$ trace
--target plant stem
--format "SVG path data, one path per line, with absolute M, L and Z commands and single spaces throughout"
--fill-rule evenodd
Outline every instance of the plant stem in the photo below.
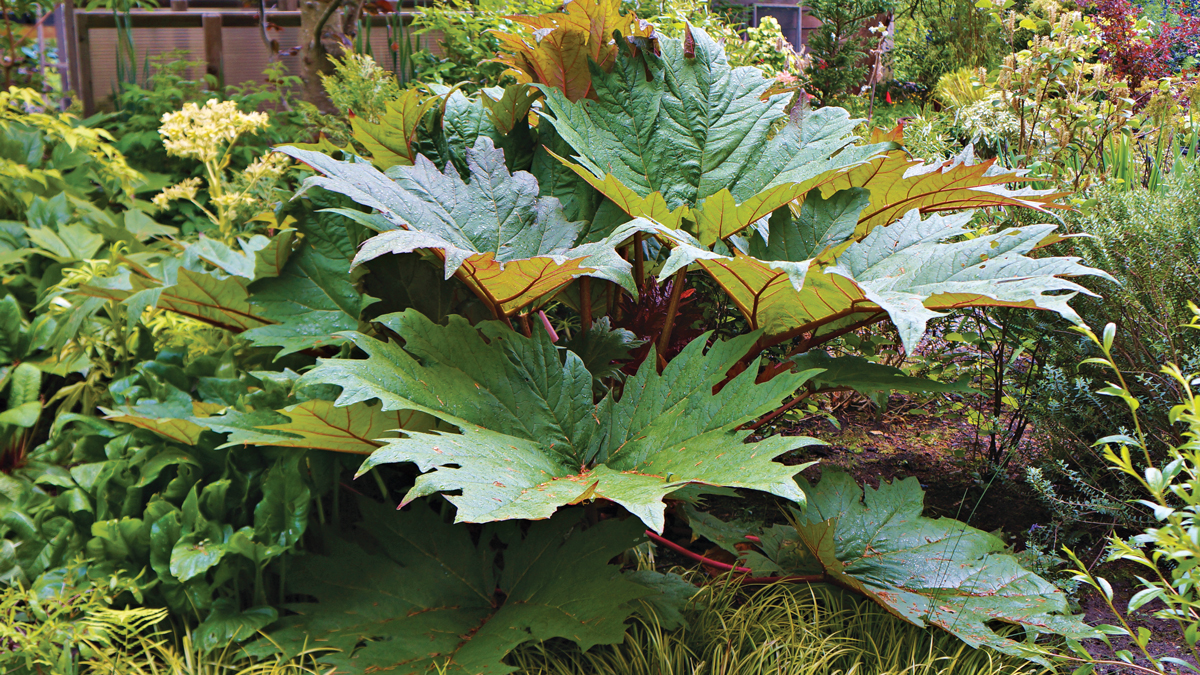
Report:
M 754 431 L 791 409 L 796 405 L 810 397 L 813 392 L 806 392 L 796 396 L 790 401 L 762 418 L 758 421 L 745 428 L 750 431 Z
M 702 563 L 704 565 L 728 571 L 732 571 L 749 574 L 753 571 L 749 568 L 736 566 L 716 561 L 694 552 L 665 538 L 650 530 L 646 530 L 645 534 L 653 541 L 687 557 Z
M 633 261 L 635 285 L 639 289 L 641 288 L 644 275 L 644 256 L 642 244 L 642 233 L 638 232 L 634 234 L 633 249 L 634 247 L 634 261 Z
M 676 272 L 672 279 L 672 288 L 667 310 L 666 320 L 657 346 L 659 355 L 665 358 L 670 342 L 670 338 L 677 313 L 686 273 L 686 267 Z
M 591 290 L 591 277 L 584 276 L 580 278 L 579 286 L 581 318 L 581 329 L 584 333 L 590 330 L 592 323 Z
M 314 50 L 320 53 L 324 52 L 322 40 L 323 31 L 326 24 L 333 14 L 342 5 L 344 0 L 333 0 L 318 21 L 314 29 L 313 46 Z

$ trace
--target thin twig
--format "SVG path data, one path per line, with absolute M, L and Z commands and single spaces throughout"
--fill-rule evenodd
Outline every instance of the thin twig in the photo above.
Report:
M 791 409 L 796 405 L 810 397 L 812 392 L 805 392 L 796 396 L 790 401 L 762 418 L 758 421 L 744 428 L 750 431 L 754 431 Z
M 637 231 L 634 235 L 633 247 L 634 249 L 634 276 L 636 287 L 640 289 L 642 284 L 644 273 L 644 256 L 642 244 L 642 233 Z

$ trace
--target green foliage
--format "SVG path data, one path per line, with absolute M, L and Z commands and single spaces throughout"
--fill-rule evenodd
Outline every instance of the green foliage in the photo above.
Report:
M 306 529 L 311 490 L 302 451 L 241 454 L 218 448 L 221 438 L 196 425 L 197 415 L 222 406 L 221 400 L 263 383 L 219 377 L 221 360 L 209 356 L 186 363 L 176 354 L 164 354 L 139 366 L 139 372 L 111 385 L 115 408 L 106 410 L 111 422 L 76 416 L 62 416 L 49 442 L 34 451 L 25 467 L 6 478 L 5 500 L 0 509 L 5 518 L 0 530 L 7 539 L 4 563 L 9 577 L 27 583 L 85 551 L 97 569 L 136 573 L 147 568 L 152 576 L 143 580 L 149 602 L 164 604 L 183 616 L 199 613 L 218 615 L 214 604 L 226 593 L 224 579 L 234 580 L 260 601 L 266 600 L 261 574 L 269 563 L 292 548 Z M 194 377 L 204 378 L 203 396 L 197 401 L 176 387 Z M 73 466 L 69 472 L 59 465 L 68 460 Z
M 1007 46 L 1002 38 L 1000 27 L 971 2 L 912 2 L 909 9 L 896 12 L 894 46 L 892 53 L 894 79 L 922 84 L 927 91 L 934 91 L 944 77 L 961 72 L 996 65 L 1007 50 Z
M 522 0 L 518 2 L 506 2 L 502 0 L 483 0 L 479 2 L 465 3 L 454 0 L 439 0 L 430 7 L 426 7 L 415 17 L 412 26 L 418 38 L 438 33 L 441 56 L 436 56 L 427 49 L 413 54 L 417 80 L 449 85 L 464 82 L 476 87 L 495 86 L 502 84 L 505 68 L 503 64 L 492 61 L 499 50 L 499 41 L 492 31 L 510 29 L 515 25 L 506 17 L 518 14 L 538 14 L 555 10 L 558 4 L 547 0 Z
M 113 137 L 101 130 L 84 127 L 78 119 L 66 114 L 53 114 L 34 111 L 43 104 L 40 95 L 32 90 L 15 88 L 0 92 L 0 177 L 0 219 L 23 219 L 33 200 L 38 197 L 49 199 L 63 193 L 84 200 L 95 199 L 100 202 L 128 203 L 141 179 L 112 144 Z
M 708 583 L 683 610 L 687 628 L 671 631 L 652 618 L 636 619 L 622 644 L 596 647 L 585 652 L 566 644 L 527 645 L 516 650 L 507 660 L 528 675 L 657 675 L 661 673 L 693 673 L 708 668 L 730 675 L 759 675 L 767 672 L 788 675 L 828 675 L 853 672 L 868 675 L 935 675 L 947 673 L 979 675 L 1030 675 L 1049 671 L 994 652 L 973 649 L 947 633 L 933 633 L 896 618 L 877 605 L 828 585 L 803 586 L 780 581 L 746 593 L 739 583 Z
M 322 83 L 332 103 L 345 114 L 362 117 L 373 123 L 378 122 L 385 109 L 386 104 L 400 97 L 400 87 L 394 75 L 381 67 L 368 55 L 348 53 L 341 58 L 333 58 L 334 73 L 330 75 L 321 74 Z
M 572 247 L 586 223 L 568 222 L 556 198 L 537 198 L 537 181 L 528 172 L 508 173 L 504 152 L 493 147 L 489 138 L 481 136 L 466 154 L 470 178 L 465 182 L 454 172 L 440 173 L 432 162 L 421 156 L 416 166 L 399 168 L 389 177 L 360 162 L 337 162 L 317 153 L 285 147 L 281 150 L 325 173 L 326 177 L 310 177 L 304 184 L 343 194 L 363 205 L 377 209 L 386 220 L 386 226 L 350 212 L 345 214 L 384 232 L 365 241 L 354 261 L 356 265 L 385 256 L 433 249 L 445 260 L 445 278 L 457 275 L 499 316 L 505 317 L 553 294 L 577 277 L 585 275 L 611 281 L 632 292 L 631 265 L 616 254 L 615 247 L 629 236 L 628 227 L 604 241 Z
M 516 670 L 500 662 L 509 651 L 526 642 L 568 637 L 585 650 L 597 644 L 613 644 L 624 639 L 624 620 L 637 606 L 636 599 L 650 594 L 652 590 L 629 580 L 608 560 L 636 544 L 640 530 L 636 520 L 621 522 L 609 520 L 581 531 L 580 511 L 564 512 L 549 521 L 532 524 L 527 531 L 510 524 L 484 527 L 476 540 L 466 528 L 449 525 L 422 502 L 400 515 L 385 506 L 364 502 L 364 531 L 370 534 L 364 543 L 337 542 L 333 555 L 309 558 L 300 564 L 295 577 L 301 590 L 318 601 L 291 607 L 302 616 L 285 622 L 258 647 L 267 650 L 279 644 L 289 656 L 314 640 L 341 650 L 321 660 L 352 673 L 384 668 L 404 673 L 504 674 Z
M 97 126 L 111 134 L 116 148 L 127 158 L 130 165 L 152 177 L 156 187 L 176 184 L 190 177 L 203 175 L 203 168 L 190 159 L 168 154 L 159 131 L 164 115 L 178 111 L 187 103 L 203 105 L 210 100 L 223 100 L 215 91 L 215 83 L 206 74 L 195 80 L 186 77 L 189 72 L 203 72 L 204 64 L 187 60 L 179 53 L 172 52 L 150 59 L 146 66 L 148 76 L 144 85 L 126 84 L 113 100 L 115 112 L 98 118 Z M 287 75 L 281 63 L 269 66 L 261 83 L 251 82 L 226 87 L 223 99 L 234 101 L 241 112 L 250 113 L 264 108 L 289 107 L 286 91 L 297 86 L 299 78 Z M 307 137 L 309 132 L 301 127 L 301 115 L 277 111 L 271 115 L 267 127 L 243 138 L 230 155 L 230 165 L 237 171 L 243 170 L 272 146 Z M 197 214 L 185 208 L 179 215 L 172 214 L 174 224 L 184 226 Z M 201 203 L 208 204 L 202 194 Z
M 184 111 L 169 114 L 160 130 L 171 152 L 204 164 L 208 194 L 186 178 L 155 200 L 183 199 L 193 206 L 171 213 L 187 226 L 173 231 L 133 207 L 115 215 L 64 195 L 30 200 L 24 222 L 4 229 L 13 299 L 0 307 L 8 353 L 13 436 L 34 418 L 30 388 L 60 408 L 42 443 L 7 465 L 0 486 L 0 557 L 9 579 L 33 582 L 81 552 L 100 573 L 141 571 L 145 605 L 166 607 L 187 630 L 191 648 L 212 651 L 265 629 L 291 655 L 313 634 L 341 651 L 324 659 L 340 667 L 510 673 L 505 654 L 527 642 L 619 643 L 635 610 L 673 627 L 682 626 L 688 583 L 647 569 L 625 575 L 619 564 L 645 527 L 665 532 L 676 503 L 732 488 L 759 489 L 801 504 L 806 498 L 783 454 L 813 439 L 762 434 L 767 417 L 822 389 L 952 389 L 958 386 L 918 381 L 855 358 L 819 359 L 821 346 L 888 319 L 911 349 L 933 315 L 969 307 L 1034 306 L 1071 318 L 1072 276 L 1097 274 L 1072 258 L 1034 257 L 1034 250 L 1057 240 L 1050 225 L 977 231 L 966 208 L 1053 208 L 1056 195 L 1022 187 L 1025 177 L 964 155 L 930 166 L 906 156 L 898 132 L 856 138 L 857 122 L 841 109 L 804 110 L 757 67 L 734 67 L 717 38 L 685 23 L 671 39 L 609 0 L 578 0 L 552 15 L 503 18 L 501 6 L 478 5 L 446 34 L 461 53 L 504 45 L 499 59 L 517 84 L 468 92 L 433 82 L 401 93 L 360 89 L 390 77 L 357 60 L 358 75 L 330 85 L 377 113 L 354 116 L 343 149 L 328 140 L 285 150 L 316 174 L 288 201 L 276 189 L 282 156 L 243 163 L 265 138 L 242 144 L 252 130 L 273 128 L 241 98 L 198 106 L 181 98 L 209 95 L 168 77 L 147 107 L 178 95 Z M 345 505 L 344 460 L 358 454 L 386 502 L 410 506 L 400 515 L 366 501 Z M 1023 571 L 971 560 L 979 587 L 1002 588 Z M 865 528 L 873 515 L 849 507 L 839 529 Z M 768 667 L 773 655 L 739 637 L 739 649 Z M 446 502 L 413 503 L 438 492 Z M 447 60 L 446 73 L 472 64 Z M 896 537 L 917 535 L 892 522 Z M 361 515 L 361 536 L 346 534 Z M 449 21 L 445 7 L 426 16 Z
M 890 10 L 892 4 L 887 0 L 815 0 L 807 5 L 812 14 L 822 22 L 821 26 L 813 31 L 806 42 L 816 66 L 810 70 L 811 86 L 826 105 L 841 101 L 865 82 L 868 69 L 864 62 L 872 45 L 862 33 L 875 17 Z
M 1190 321 L 1188 306 L 1200 281 L 1199 252 L 1194 234 L 1200 226 L 1196 211 L 1200 206 L 1200 174 L 1193 168 L 1167 181 L 1165 192 L 1129 191 L 1116 184 L 1092 189 L 1084 209 L 1068 218 L 1069 228 L 1085 235 L 1060 245 L 1092 265 L 1110 271 L 1116 282 L 1097 281 L 1090 284 L 1106 301 L 1087 299 L 1075 305 L 1085 322 L 1096 326 L 1110 316 L 1119 327 L 1113 357 L 1141 403 L 1146 440 L 1155 456 L 1181 443 L 1179 428 L 1167 421 L 1168 412 L 1184 395 L 1176 380 L 1158 371 L 1158 364 L 1172 362 L 1187 370 L 1195 369 L 1200 358 L 1200 342 L 1196 333 L 1181 327 Z M 1031 322 L 1029 334 L 1054 335 L 1054 348 L 1046 354 L 1045 376 L 1036 384 L 1031 412 L 1037 425 L 1049 432 L 1052 453 L 1036 478 L 1049 481 L 1056 491 L 1042 491 L 1051 505 L 1064 510 L 1063 522 L 1119 520 L 1126 523 L 1138 516 L 1121 502 L 1132 486 L 1112 473 L 1092 443 L 1116 430 L 1132 430 L 1133 420 L 1123 407 L 1112 405 L 1093 393 L 1108 380 L 1103 370 L 1079 362 L 1097 355 L 1094 345 L 1057 325 Z
M 893 614 L 918 626 L 934 625 L 947 630 L 974 647 L 985 645 L 1009 655 L 1030 657 L 1049 666 L 1027 647 L 987 627 L 997 621 L 1014 624 L 1036 633 L 1048 632 L 1076 639 L 1097 636 L 1096 631 L 1069 614 L 1066 597 L 1054 585 L 1022 568 L 1005 550 L 1001 539 L 951 519 L 932 519 L 921 517 L 924 494 L 915 478 L 880 485 L 879 489 L 861 488 L 846 474 L 828 471 L 816 486 L 805 485 L 808 502 L 803 512 L 793 510 L 791 525 L 775 525 L 756 534 L 756 539 L 729 536 L 728 527 L 706 514 L 692 512 L 693 530 L 741 558 L 753 575 L 809 575 L 864 594 Z
M 1116 535 L 1110 535 L 1107 562 L 1123 561 L 1135 564 L 1140 590 L 1129 599 L 1126 611 L 1130 614 L 1156 601 L 1161 604 L 1155 615 L 1176 623 L 1193 659 L 1200 658 L 1196 643 L 1200 642 L 1200 601 L 1195 562 L 1200 551 L 1193 534 L 1196 528 L 1195 515 L 1200 499 L 1196 489 L 1200 468 L 1197 440 L 1200 429 L 1200 402 L 1192 390 L 1195 374 L 1185 375 L 1175 363 L 1164 366 L 1161 372 L 1175 381 L 1183 394 L 1181 402 L 1170 410 L 1168 421 L 1185 425 L 1184 443 L 1169 447 L 1163 462 L 1154 460 L 1140 424 L 1140 403 L 1124 377 L 1113 355 L 1117 325 L 1108 323 L 1100 337 L 1085 326 L 1078 329 L 1102 354 L 1089 360 L 1111 372 L 1117 379 L 1096 393 L 1121 400 L 1134 418 L 1134 434 L 1113 434 L 1098 441 L 1107 464 L 1136 481 L 1146 499 L 1137 502 L 1153 511 L 1154 523 L 1128 540 Z M 1167 665 L 1191 667 L 1178 657 L 1152 655 L 1148 648 L 1152 634 L 1143 626 L 1135 631 L 1115 605 L 1112 585 L 1079 559 L 1074 552 L 1067 551 L 1075 567 L 1075 577 L 1098 591 L 1121 626 L 1108 626 L 1107 634 L 1128 636 L 1136 648 L 1160 673 Z M 1200 330 L 1200 310 L 1192 303 L 1193 319 L 1187 327 Z M 1115 655 L 1124 662 L 1133 665 L 1132 651 L 1119 649 Z M 1082 646 L 1070 645 L 1078 657 L 1092 658 Z M 1141 671 L 1156 672 L 1141 666 Z
M 11 586 L 0 595 L 0 665 L 8 671 L 70 675 L 79 671 L 84 664 L 103 659 L 107 652 L 127 646 L 121 638 L 126 629 L 135 633 L 165 619 L 165 610 L 143 609 L 119 610 L 110 609 L 120 596 L 140 598 L 137 580 L 123 576 L 113 576 L 106 579 L 74 561 L 71 565 L 40 579 L 32 587 Z
M 704 354 L 705 339 L 697 339 L 659 375 L 650 359 L 626 384 L 620 401 L 611 394 L 592 404 L 592 377 L 578 356 L 567 351 L 563 363 L 544 331 L 527 339 L 495 322 L 470 326 L 454 318 L 443 328 L 412 311 L 376 319 L 404 338 L 404 346 L 355 335 L 356 345 L 370 356 L 365 360 L 326 360 L 306 376 L 306 382 L 341 385 L 340 405 L 379 398 L 386 409 L 422 410 L 460 428 L 460 435 L 414 433 L 390 442 L 364 462 L 363 470 L 385 463 L 414 462 L 425 471 L 404 502 L 436 492 L 462 490 L 461 496 L 446 497 L 458 507 L 456 520 L 468 522 L 546 518 L 563 505 L 604 498 L 620 504 L 657 531 L 664 527 L 664 497 L 690 483 L 734 486 L 767 491 L 798 501 L 804 500 L 791 478 L 799 469 L 771 462 L 782 453 L 813 441 L 805 437 L 773 438 L 747 447 L 745 452 L 728 453 L 749 435 L 737 427 L 776 406 L 812 373 L 788 374 L 761 386 L 753 383 L 753 367 L 714 395 L 710 392 L 749 345 L 745 339 L 716 344 Z

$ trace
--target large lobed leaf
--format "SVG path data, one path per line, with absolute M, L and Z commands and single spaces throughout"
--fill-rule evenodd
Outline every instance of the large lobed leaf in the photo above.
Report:
M 278 356 L 341 342 L 336 333 L 357 328 L 361 311 L 376 300 L 359 292 L 350 276 L 351 259 L 320 238 L 333 236 L 328 227 L 320 234 L 305 230 L 305 242 L 294 248 L 296 231 L 287 229 L 270 238 L 257 235 L 238 242 L 238 250 L 216 240 L 204 238 L 187 247 L 183 256 L 145 265 L 132 258 L 125 259 L 114 275 L 96 278 L 80 286 L 74 294 L 126 304 L 129 324 L 134 325 L 148 306 L 174 312 L 244 336 L 256 345 L 282 347 Z
M 664 496 L 688 484 L 719 485 L 764 490 L 801 503 L 805 497 L 791 477 L 803 467 L 787 467 L 772 460 L 787 451 L 817 441 L 804 437 L 772 438 L 745 445 L 749 432 L 737 430 L 741 424 L 776 407 L 814 373 L 788 373 L 763 384 L 755 384 L 756 362 L 713 395 L 712 390 L 748 350 L 756 335 L 716 343 L 705 353 L 706 335 L 694 341 L 659 374 L 652 356 L 625 384 L 619 401 L 611 391 L 598 405 L 592 402 L 592 376 L 578 356 L 568 351 L 563 358 L 543 330 L 527 338 L 490 321 L 473 327 L 457 316 L 441 327 L 414 311 L 380 317 L 377 321 L 404 338 L 403 346 L 357 334 L 349 335 L 369 358 L 323 360 L 302 381 L 342 386 L 338 406 L 379 399 L 385 410 L 423 411 L 459 428 L 460 434 L 414 433 L 388 443 L 369 457 L 360 471 L 384 463 L 411 462 L 423 471 L 404 502 L 436 492 L 462 492 L 447 498 L 457 506 L 457 520 L 469 522 L 547 518 L 561 506 L 591 499 L 608 499 L 620 504 L 658 531 L 664 526 Z
M 508 173 L 503 154 L 488 137 L 480 136 L 467 156 L 471 179 L 465 182 L 450 164 L 440 173 L 429 159 L 418 157 L 416 166 L 392 168 L 390 178 L 361 162 L 341 162 L 315 152 L 286 148 L 279 150 L 311 165 L 326 176 L 307 179 L 306 186 L 317 186 L 340 193 L 377 210 L 393 227 L 365 242 L 355 260 L 356 265 L 388 254 L 406 253 L 422 249 L 433 250 L 444 259 L 446 278 L 457 275 L 499 316 L 510 314 L 551 296 L 578 276 L 592 276 L 613 281 L 634 292 L 630 265 L 617 254 L 614 247 L 633 232 L 627 227 L 605 241 L 575 246 L 585 223 L 567 221 L 556 198 L 538 196 L 537 180 L 525 172 Z M 378 219 L 366 219 L 356 212 L 341 211 L 371 226 L 380 227 Z
M 382 170 L 398 165 L 409 166 L 415 162 L 415 152 L 412 147 L 425 114 L 440 101 L 440 97 L 423 95 L 419 89 L 408 89 L 398 99 L 387 103 L 379 123 L 373 123 L 356 116 L 351 117 L 350 121 L 354 134 L 354 139 L 363 145 L 371 157 L 371 162 Z
M 757 575 L 820 575 L 832 582 L 861 592 L 900 618 L 920 626 L 937 625 L 974 647 L 984 646 L 1043 662 L 1034 652 L 988 627 L 993 621 L 1014 624 L 1034 633 L 1051 633 L 1077 639 L 1097 636 L 1094 630 L 1070 614 L 1066 595 L 1050 582 L 1020 567 L 997 537 L 949 518 L 931 519 L 922 516 L 923 494 L 915 477 L 880 485 L 879 489 L 860 488 L 848 474 L 828 471 L 815 487 L 804 483 L 808 499 L 804 513 L 794 512 L 794 526 L 776 525 L 759 533 L 757 542 L 731 534 L 730 528 L 703 514 L 692 513 L 694 530 L 736 555 Z
M 332 402 L 316 399 L 288 406 L 279 410 L 246 413 L 230 410 L 223 415 L 206 418 L 201 424 L 214 431 L 230 433 L 225 446 L 246 445 L 303 448 L 367 455 L 383 446 L 386 436 L 394 436 L 403 431 L 428 431 L 436 425 L 430 416 L 415 411 L 383 412 L 380 406 L 362 403 L 338 408 Z
M 169 258 L 155 265 L 145 267 L 129 260 L 114 276 L 95 279 L 79 287 L 76 292 L 81 295 L 121 302 L 129 306 L 132 320 L 136 319 L 146 307 L 156 307 L 190 317 L 217 327 L 239 333 L 243 331 L 268 325 L 273 322 L 255 311 L 249 302 L 249 280 L 243 277 L 208 271 L 195 263 Z
M 298 615 L 283 619 L 282 628 L 269 637 L 291 655 L 315 644 L 341 650 L 317 657 L 340 673 L 387 672 L 416 675 L 434 671 L 448 675 L 501 675 L 517 670 L 501 662 L 509 651 L 526 641 L 568 637 L 586 650 L 596 644 L 614 644 L 625 638 L 624 620 L 634 611 L 634 601 L 655 591 L 632 581 L 607 562 L 637 543 L 641 529 L 636 520 L 608 520 L 582 531 L 579 511 L 562 513 L 547 522 L 534 523 L 525 532 L 516 524 L 486 526 L 474 540 L 470 529 L 449 525 L 422 503 L 402 513 L 363 500 L 365 527 L 377 544 L 369 553 L 353 543 L 339 542 L 333 555 L 304 557 L 289 580 L 299 592 L 315 597 L 317 602 L 290 606 Z
M 565 4 L 562 11 L 535 16 L 507 16 L 514 24 L 514 32 L 492 31 L 499 41 L 501 52 L 494 60 L 510 67 L 506 72 L 522 83 L 542 84 L 560 91 L 568 100 L 576 101 L 593 95 L 590 64 L 604 72 L 611 69 L 619 51 L 614 31 L 618 32 L 621 39 L 640 38 L 648 42 L 656 38 L 653 27 L 632 13 L 620 14 L 621 3 L 615 0 L 575 0 Z
M 791 121 L 787 109 L 791 94 L 770 93 L 773 82 L 754 67 L 731 68 L 721 46 L 699 28 L 689 28 L 695 55 L 689 56 L 682 40 L 662 39 L 662 58 L 647 54 L 620 57 L 609 75 L 595 67 L 592 74 L 598 100 L 573 102 L 556 90 L 547 89 L 545 119 L 575 151 L 576 172 L 630 215 L 651 217 L 674 229 L 686 218 L 697 223 L 701 240 L 707 245 L 733 234 L 844 170 L 895 146 L 890 143 L 854 146 L 854 122 L 843 109 L 825 108 L 806 115 L 802 124 Z
M 863 186 L 871 191 L 870 205 L 862 211 L 859 231 L 863 236 L 876 226 L 888 225 L 915 208 L 924 214 L 930 213 L 997 206 L 1015 206 L 1041 210 L 1066 208 L 1054 202 L 1064 194 L 1047 190 L 1011 189 L 1008 185 L 1029 182 L 1025 171 L 1007 169 L 996 164 L 996 159 L 976 163 L 972 148 L 968 147 L 959 155 L 938 163 L 926 163 L 910 157 L 902 150 L 892 151 L 845 170 L 821 186 L 822 193 L 828 196 L 840 190 Z
M 911 351 L 924 333 L 926 323 L 944 311 L 973 306 L 1027 307 L 1051 310 L 1071 320 L 1078 318 L 1067 302 L 1077 293 L 1091 294 L 1087 289 L 1062 277 L 1105 273 L 1079 264 L 1078 258 L 1058 257 L 1033 258 L 1028 255 L 1050 237 L 1056 227 L 1048 224 L 1008 229 L 994 234 L 964 239 L 971 213 L 922 218 L 916 209 L 889 226 L 875 228 L 858 240 L 859 213 L 869 204 L 864 190 L 850 189 L 825 197 L 811 191 L 797 215 L 777 213 L 770 221 L 768 237 L 755 234 L 744 250 L 735 249 L 730 256 L 713 252 L 683 232 L 660 230 L 659 236 L 673 245 L 672 257 L 659 275 L 662 279 L 685 265 L 697 263 L 721 285 L 752 326 L 780 339 L 805 334 L 812 336 L 885 316 L 896 325 L 905 348 Z

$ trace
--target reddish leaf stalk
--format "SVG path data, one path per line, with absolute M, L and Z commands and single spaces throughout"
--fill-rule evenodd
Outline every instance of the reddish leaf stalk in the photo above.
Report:
M 670 345 L 670 338 L 680 301 L 686 271 L 686 267 L 676 272 L 672 280 L 672 288 L 667 310 L 667 317 L 658 344 L 658 354 L 664 358 Z
M 552 342 L 557 342 L 559 338 L 558 334 L 553 328 L 548 318 L 543 310 L 539 310 L 538 313 L 543 326 L 550 337 Z
M 732 565 L 713 560 L 677 544 L 657 534 L 650 530 L 646 530 L 646 534 L 654 542 L 665 546 L 676 552 L 710 567 L 745 574 L 752 573 L 749 568 Z M 819 575 L 796 575 L 757 577 L 742 576 L 737 579 L 741 584 L 767 584 L 782 581 L 802 583 L 816 583 L 826 581 L 826 576 L 818 574 Z M 757 537 L 748 535 L 744 538 L 757 542 L 761 540 Z
M 591 281 L 590 277 L 585 276 L 580 278 L 579 284 L 581 323 L 581 329 L 584 333 L 590 330 L 592 323 L 591 290 Z
M 747 430 L 754 431 L 791 409 L 796 405 L 810 397 L 813 392 L 806 392 L 796 396 L 791 400 L 759 420 L 746 427 Z
M 644 258 L 642 242 L 642 233 L 638 232 L 634 234 L 633 246 L 634 250 L 633 260 L 634 270 L 634 276 L 637 287 L 640 289 L 644 274 Z
M 646 530 L 646 534 L 650 539 L 656 543 L 667 547 L 674 551 L 708 566 L 728 571 L 734 571 L 747 574 L 753 572 L 749 568 L 739 567 L 713 560 L 702 555 L 694 552 L 667 539 L 650 530 Z

